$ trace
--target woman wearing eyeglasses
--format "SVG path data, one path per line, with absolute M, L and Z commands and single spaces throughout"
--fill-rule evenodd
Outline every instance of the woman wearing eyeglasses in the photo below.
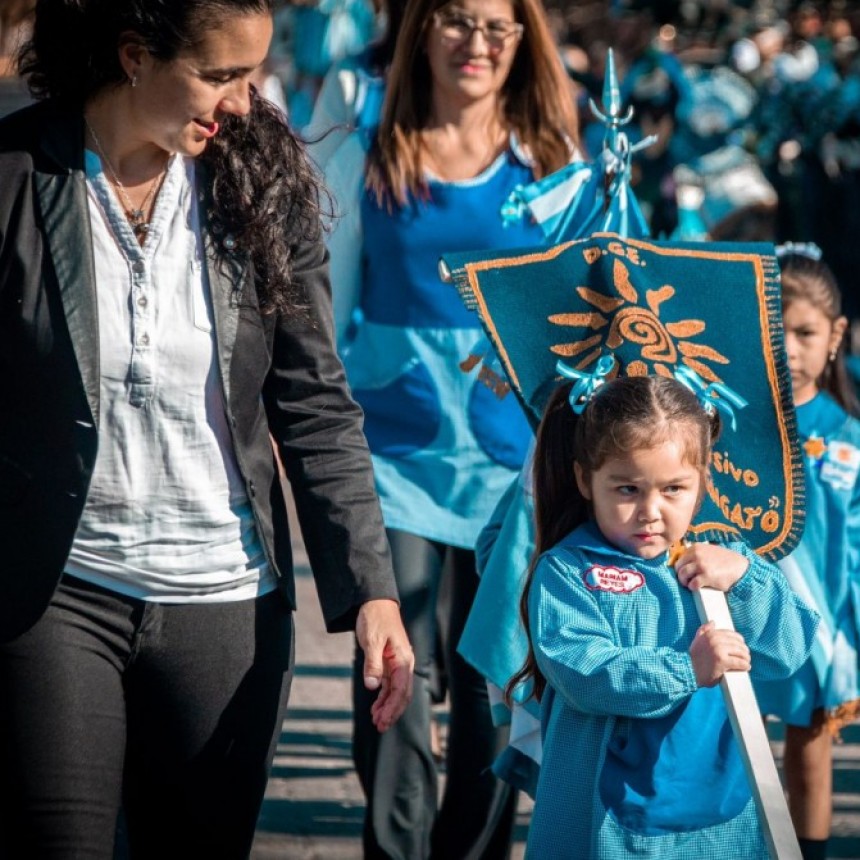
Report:
M 368 801 L 363 838 L 366 858 L 494 858 L 508 855 L 515 802 L 513 791 L 495 778 L 489 767 L 506 740 L 493 725 L 484 679 L 455 652 L 477 585 L 473 545 L 497 500 L 520 469 L 531 433 L 513 395 L 502 399 L 473 372 L 465 373 L 459 366 L 481 338 L 478 316 L 465 308 L 453 286 L 440 282 L 436 265 L 443 252 L 541 245 L 543 235 L 535 224 L 504 225 L 499 211 L 512 190 L 562 167 L 576 154 L 577 119 L 569 84 L 538 0 L 410 0 L 397 40 L 379 128 L 375 134 L 356 132 L 326 164 L 326 177 L 341 213 L 329 242 L 338 331 L 351 389 L 362 407 L 402 602 L 402 614 L 416 653 L 415 697 L 397 727 L 381 738 L 364 717 L 361 656 L 356 659 L 354 759 Z M 448 587 L 443 620 L 450 702 L 445 790 L 437 813 L 437 772 L 430 745 L 431 700 L 429 686 L 443 569 Z

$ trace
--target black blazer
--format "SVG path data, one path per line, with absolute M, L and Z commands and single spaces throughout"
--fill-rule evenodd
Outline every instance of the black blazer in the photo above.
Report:
M 66 562 L 85 501 L 97 453 L 97 428 L 100 418 L 96 289 L 83 162 L 83 124 L 81 116 L 44 101 L 0 120 L 0 642 L 12 639 L 34 623 L 47 606 Z M 259 314 L 250 265 L 239 256 L 216 258 L 215 238 L 203 227 L 214 314 L 217 356 L 237 458 L 264 548 L 288 603 L 295 607 L 293 570 L 286 508 L 268 433 L 275 436 L 291 487 L 327 625 L 332 632 L 352 628 L 359 605 L 371 598 L 397 598 L 359 407 L 351 398 L 333 342 L 327 255 L 322 239 L 295 247 L 294 273 L 311 306 L 309 315 L 291 317 Z M 205 178 L 198 169 L 198 186 L 206 188 Z

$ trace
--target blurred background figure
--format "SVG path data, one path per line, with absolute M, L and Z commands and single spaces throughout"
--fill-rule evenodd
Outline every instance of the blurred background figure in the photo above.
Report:
M 293 127 L 301 130 L 310 120 L 312 111 L 325 75 L 333 64 L 364 49 L 376 36 L 380 9 L 370 0 L 290 0 L 287 9 L 290 19 L 290 42 L 293 67 L 288 96 L 289 113 Z
M 400 29 L 407 0 L 381 0 L 381 32 L 365 49 L 356 54 L 350 54 L 332 65 L 324 78 L 309 125 L 305 128 L 305 136 L 309 140 L 311 155 L 321 169 L 348 134 L 357 128 L 372 132 L 379 122 L 385 90 L 385 81 L 394 52 L 397 36 Z

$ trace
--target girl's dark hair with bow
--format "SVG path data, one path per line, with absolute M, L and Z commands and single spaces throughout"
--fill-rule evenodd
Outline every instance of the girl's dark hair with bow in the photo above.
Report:
M 633 451 L 653 448 L 670 439 L 681 443 L 685 459 L 704 473 L 708 467 L 712 448 L 720 433 L 721 421 L 718 412 L 708 413 L 693 392 L 675 379 L 661 376 L 617 377 L 597 389 L 580 415 L 576 414 L 568 402 L 573 382 L 559 385 L 550 397 L 538 429 L 533 461 L 533 482 L 536 528 L 536 544 L 520 603 L 522 623 L 529 634 L 528 598 L 536 564 L 540 556 L 590 518 L 589 504 L 580 491 L 574 474 L 574 462 L 578 463 L 586 480 L 610 458 Z M 523 667 L 509 682 L 505 691 L 509 701 L 515 687 L 531 679 L 535 697 L 540 701 L 546 682 L 536 663 L 529 635 L 529 652 Z

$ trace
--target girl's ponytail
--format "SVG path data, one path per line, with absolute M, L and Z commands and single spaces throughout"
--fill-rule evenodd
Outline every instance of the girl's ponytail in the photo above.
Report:
M 533 696 L 540 701 L 546 682 L 536 663 L 531 642 L 528 608 L 529 592 L 538 560 L 542 554 L 588 518 L 588 503 L 582 495 L 577 484 L 573 467 L 578 436 L 578 426 L 582 420 L 572 409 L 568 399 L 573 383 L 569 382 L 556 387 L 548 403 L 538 430 L 533 462 L 536 537 L 535 548 L 520 600 L 520 617 L 527 634 L 529 644 L 528 655 L 523 666 L 506 685 L 505 698 L 510 702 L 515 688 L 531 679 L 533 686 Z

